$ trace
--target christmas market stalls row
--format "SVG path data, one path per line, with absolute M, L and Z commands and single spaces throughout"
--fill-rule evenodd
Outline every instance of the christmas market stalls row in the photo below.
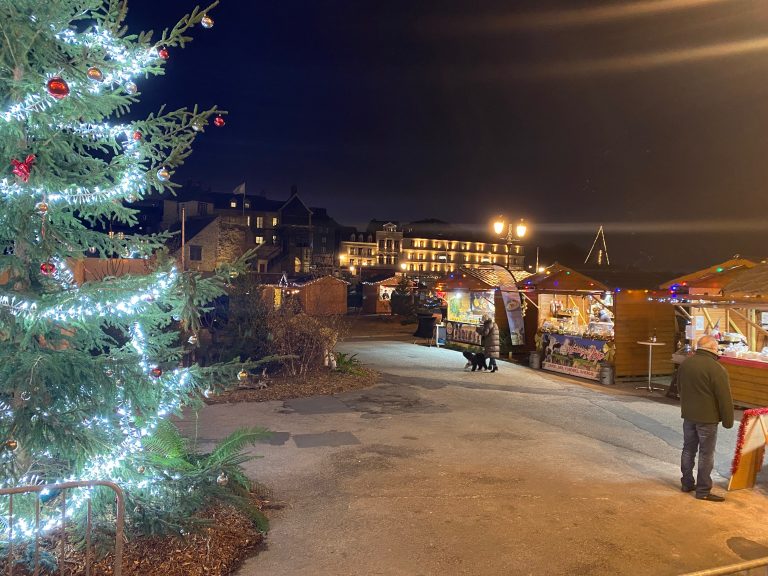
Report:
M 678 318 L 677 348 L 673 359 L 678 365 L 691 353 L 696 341 L 703 335 L 712 335 L 718 340 L 721 355 L 720 362 L 729 373 L 733 398 L 737 404 L 747 406 L 768 406 L 768 266 L 738 257 L 675 279 L 662 285 L 667 293 L 658 300 L 672 306 Z
M 500 329 L 502 343 L 506 349 L 532 352 L 531 362 L 548 370 L 610 383 L 614 377 L 648 375 L 648 348 L 639 343 L 650 339 L 672 351 L 675 337 L 675 319 L 671 308 L 649 298 L 646 289 L 615 289 L 565 266 L 555 264 L 538 273 L 511 272 L 500 266 L 475 269 L 461 269 L 451 274 L 437 284 L 438 295 L 447 302 L 446 334 L 449 342 L 479 345 L 480 339 L 476 331 L 484 314 L 494 318 Z M 651 370 L 654 374 L 671 374 L 674 368 L 668 353 L 653 355 Z

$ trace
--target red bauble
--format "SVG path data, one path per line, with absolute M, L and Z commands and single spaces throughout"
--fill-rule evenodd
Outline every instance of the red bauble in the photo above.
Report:
M 70 91 L 68 84 L 61 77 L 55 76 L 50 79 L 47 83 L 47 89 L 49 94 L 53 97 L 57 99 L 61 99 L 69 95 Z
M 161 59 L 166 60 L 169 58 L 169 51 L 164 47 L 158 50 L 158 55 Z
M 162 376 L 163 372 L 161 368 L 156 366 L 157 367 L 152 368 L 150 372 L 152 376 L 158 378 Z
M 222 127 L 225 125 L 225 121 L 223 117 L 219 114 L 213 121 L 214 125 L 217 127 Z
M 47 276 L 51 275 L 55 272 L 56 268 L 55 265 L 50 262 L 45 262 L 40 265 L 40 267 L 41 273 Z
M 135 131 L 133 134 L 133 139 L 137 141 L 141 140 L 142 139 L 142 135 L 140 131 Z

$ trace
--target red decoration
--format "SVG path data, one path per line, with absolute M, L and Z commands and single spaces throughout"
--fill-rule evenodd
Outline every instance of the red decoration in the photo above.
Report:
M 68 84 L 61 77 L 55 76 L 50 79 L 47 83 L 47 89 L 49 94 L 53 97 L 57 99 L 61 99 L 69 95 L 70 91 Z
M 27 182 L 30 175 L 31 167 L 34 163 L 36 159 L 36 156 L 30 153 L 23 162 L 12 158 L 11 162 L 14 167 L 13 169 L 13 173 L 20 178 L 23 182 Z
M 214 120 L 213 122 L 216 127 L 223 127 L 226 123 L 224 119 L 221 115 L 218 115 Z
M 757 416 L 768 414 L 768 407 L 762 408 L 750 409 L 744 410 L 737 437 L 734 457 L 732 462 L 731 471 L 732 475 L 735 474 L 739 466 L 745 438 L 746 430 L 751 419 Z M 762 462 L 758 462 L 757 469 L 762 468 Z
M 157 367 L 152 368 L 150 372 L 153 377 L 159 378 L 163 373 L 162 369 L 161 368 L 156 366 Z
M 138 141 L 142 139 L 142 135 L 140 131 L 135 131 L 133 134 L 133 139 L 136 141 Z
M 55 272 L 56 268 L 55 265 L 50 262 L 45 262 L 40 265 L 40 267 L 41 273 L 47 276 L 51 275 Z
M 169 52 L 166 47 L 162 47 L 162 48 L 158 50 L 158 55 L 161 59 L 166 60 L 169 58 Z

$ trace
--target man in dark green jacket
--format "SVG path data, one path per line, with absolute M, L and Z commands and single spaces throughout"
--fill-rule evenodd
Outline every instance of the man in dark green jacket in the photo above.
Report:
M 698 340 L 696 353 L 684 361 L 679 368 L 678 377 L 684 437 L 681 459 L 682 485 L 682 492 L 690 492 L 695 490 L 696 498 L 716 502 L 724 501 L 723 497 L 711 493 L 712 485 L 711 473 L 714 466 L 714 460 L 718 423 L 722 421 L 724 428 L 732 428 L 734 421 L 734 410 L 727 371 L 718 362 L 718 343 L 712 336 L 705 336 Z M 697 477 L 694 481 L 693 470 L 697 452 L 699 456 Z

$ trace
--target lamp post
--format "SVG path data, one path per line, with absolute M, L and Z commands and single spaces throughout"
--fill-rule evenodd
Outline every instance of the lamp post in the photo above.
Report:
M 510 269 L 510 254 L 512 245 L 520 245 L 520 241 L 525 237 L 528 231 L 528 226 L 522 217 L 517 223 L 507 222 L 501 215 L 493 224 L 493 229 L 496 235 L 504 239 L 507 247 L 507 268 Z M 506 228 L 506 234 L 503 233 Z

